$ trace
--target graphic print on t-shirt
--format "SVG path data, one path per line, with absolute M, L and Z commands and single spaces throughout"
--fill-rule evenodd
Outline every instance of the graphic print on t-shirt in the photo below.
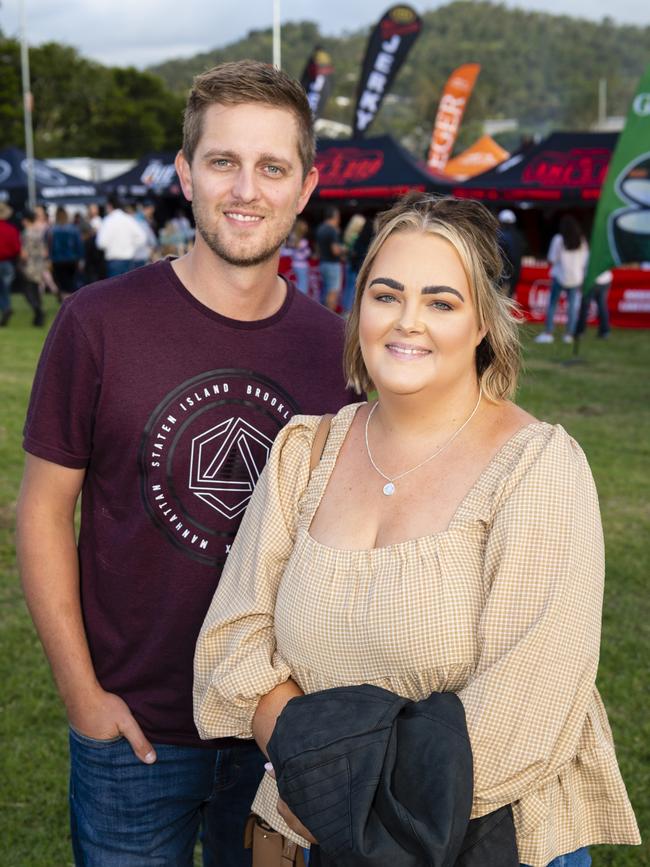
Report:
M 139 458 L 143 501 L 150 517 L 171 543 L 199 562 L 221 565 L 226 558 L 241 518 L 268 457 L 275 435 L 299 409 L 294 400 L 273 381 L 255 372 L 235 369 L 222 369 L 203 373 L 185 382 L 168 394 L 152 413 L 144 431 Z

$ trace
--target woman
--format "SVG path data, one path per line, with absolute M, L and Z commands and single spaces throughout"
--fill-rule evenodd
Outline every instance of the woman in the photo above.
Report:
M 298 218 L 295 222 L 293 230 L 291 234 L 289 247 L 293 272 L 295 277 L 297 287 L 302 294 L 309 295 L 309 260 L 312 254 L 308 238 L 309 227 L 307 222 L 303 218 Z
M 501 269 L 495 220 L 479 203 L 411 194 L 382 216 L 359 277 L 357 295 L 348 325 L 345 365 L 349 379 L 359 392 L 376 388 L 378 401 L 346 406 L 333 420 L 321 461 L 310 475 L 310 454 L 319 419 L 296 416 L 279 435 L 243 522 L 201 634 L 195 659 L 195 718 L 202 737 L 254 736 L 264 750 L 285 703 L 295 695 L 366 682 L 417 701 L 439 691 L 456 693 L 463 703 L 474 760 L 473 818 L 512 803 L 521 863 L 538 867 L 556 863 L 572 867 L 590 864 L 586 846 L 601 842 L 638 843 L 638 831 L 617 766 L 606 715 L 596 688 L 603 572 L 601 528 L 593 480 L 582 451 L 561 427 L 538 421 L 508 400 L 516 385 L 520 354 L 511 302 L 496 289 Z M 266 774 L 252 808 L 274 827 L 296 840 L 309 834 L 281 802 L 278 807 L 287 823 L 279 821 L 274 780 Z
M 551 290 L 547 312 L 544 331 L 536 337 L 535 343 L 553 343 L 554 317 L 557 303 L 562 292 L 567 293 L 567 323 L 563 341 L 568 344 L 573 342 L 580 304 L 580 293 L 584 280 L 589 251 L 579 224 L 573 216 L 565 215 L 560 219 L 559 232 L 552 239 L 548 255 L 551 266 L 550 274 L 552 279 Z
M 25 211 L 22 220 L 23 230 L 21 234 L 21 268 L 24 294 L 33 312 L 32 324 L 37 327 L 43 326 L 45 319 L 41 296 L 43 275 L 47 268 L 47 247 L 41 230 L 36 224 L 36 217 L 33 211 Z

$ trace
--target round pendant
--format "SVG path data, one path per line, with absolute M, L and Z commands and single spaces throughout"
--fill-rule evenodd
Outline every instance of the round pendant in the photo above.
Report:
M 383 491 L 384 495 L 389 496 L 393 495 L 395 491 L 395 486 L 393 482 L 388 482 L 385 486 L 384 484 Z

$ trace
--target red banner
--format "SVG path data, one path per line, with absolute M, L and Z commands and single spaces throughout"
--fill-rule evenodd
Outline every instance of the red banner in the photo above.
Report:
M 650 271 L 630 268 L 613 269 L 613 280 L 608 296 L 608 307 L 611 325 L 616 327 L 639 328 L 650 328 Z M 523 266 L 515 297 L 522 308 L 525 318 L 532 322 L 544 322 L 549 299 L 551 282 L 548 265 Z M 563 293 L 557 305 L 554 321 L 556 325 L 565 325 L 567 320 L 566 294 Z M 597 311 L 595 302 L 591 303 L 587 322 L 591 324 L 597 321 Z

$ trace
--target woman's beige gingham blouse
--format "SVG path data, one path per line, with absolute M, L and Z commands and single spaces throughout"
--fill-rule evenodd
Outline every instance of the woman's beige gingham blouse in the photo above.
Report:
M 474 818 L 512 802 L 521 862 L 542 867 L 557 856 L 594 843 L 639 843 L 638 829 L 617 764 L 606 714 L 595 684 L 599 650 L 603 572 L 603 544 L 596 490 L 583 452 L 561 427 L 535 422 L 520 430 L 502 447 L 460 505 L 447 531 L 371 550 L 340 550 L 317 543 L 308 530 L 358 405 L 350 405 L 336 415 L 322 460 L 309 479 L 310 452 L 318 417 L 296 416 L 279 434 L 247 510 L 198 641 L 195 659 L 195 719 L 202 737 L 252 737 L 251 722 L 260 697 L 291 676 L 306 693 L 337 686 L 371 683 L 417 701 L 436 691 L 455 691 L 463 701 L 474 758 Z M 253 806 L 273 826 L 299 841 L 277 815 L 275 782 L 266 774 Z

